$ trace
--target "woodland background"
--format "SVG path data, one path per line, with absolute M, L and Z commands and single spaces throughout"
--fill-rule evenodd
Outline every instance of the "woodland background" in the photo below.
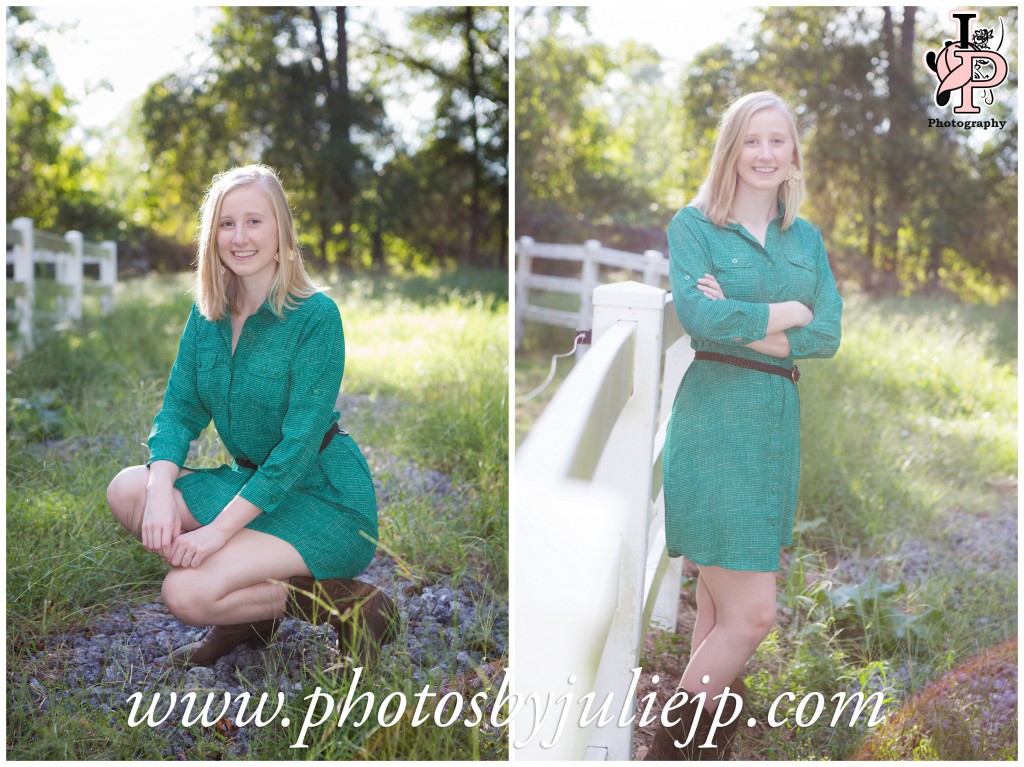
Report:
M 208 33 L 209 58 L 155 81 L 132 109 L 103 135 L 100 153 L 89 157 L 74 136 L 73 103 L 56 77 L 46 49 L 36 41 L 42 24 L 28 7 L 7 7 L 7 218 L 31 217 L 37 228 L 53 231 L 81 230 L 91 240 L 116 239 L 122 263 L 163 271 L 186 269 L 193 259 L 196 210 L 213 175 L 234 165 L 263 162 L 277 169 L 291 197 L 306 257 L 314 269 L 463 265 L 503 268 L 507 263 L 508 207 L 508 8 L 486 6 L 411 8 L 405 11 L 410 38 L 399 47 L 386 29 L 367 22 L 354 40 L 347 32 L 345 7 L 225 7 Z M 414 140 L 404 139 L 388 114 L 426 89 L 436 97 L 436 115 L 421 125 Z M 350 76 L 357 65 L 361 78 Z

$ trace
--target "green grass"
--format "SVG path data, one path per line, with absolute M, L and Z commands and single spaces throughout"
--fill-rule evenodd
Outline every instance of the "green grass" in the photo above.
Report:
M 73 331 L 48 337 L 31 354 L 9 366 L 7 381 L 8 758 L 52 759 L 160 758 L 162 742 L 148 727 L 127 729 L 122 714 L 92 714 L 85 693 L 76 694 L 42 712 L 32 704 L 33 654 L 43 647 L 44 636 L 78 627 L 113 606 L 157 599 L 166 564 L 131 540 L 113 520 L 105 504 L 105 488 L 117 470 L 146 460 L 145 444 L 191 303 L 189 275 L 141 278 L 121 284 L 116 310 L 107 317 L 89 316 Z M 444 508 L 411 492 L 396 493 L 381 515 L 381 549 L 393 555 L 419 582 L 430 583 L 441 575 L 480 582 L 488 594 L 508 595 L 508 334 L 506 273 L 463 270 L 409 276 L 343 277 L 332 279 L 329 294 L 339 304 L 346 330 L 347 364 L 342 392 L 359 405 L 341 417 L 364 448 L 452 476 L 455 501 Z M 417 728 L 415 738 L 391 736 L 370 743 L 366 730 L 332 732 L 315 750 L 289 751 L 291 729 L 267 727 L 256 734 L 250 758 L 431 758 L 446 759 L 505 758 L 506 738 L 460 728 Z M 189 758 L 224 758 L 226 738 L 213 731 L 202 733 Z M 374 681 L 383 690 L 403 691 L 412 683 L 398 670 L 393 677 Z M 336 687 L 337 681 L 318 668 L 304 696 L 320 682 Z M 213 427 L 202 438 L 209 445 Z M 305 706 L 297 693 L 293 705 Z
M 924 300 L 871 303 L 855 299 L 847 302 L 842 348 L 834 360 L 805 362 L 806 377 L 801 386 L 803 455 L 801 493 L 801 519 L 828 521 L 827 536 L 851 546 L 867 541 L 898 541 L 902 535 L 928 536 L 936 521 L 961 508 L 981 510 L 1000 502 L 999 481 L 1017 474 L 1017 373 L 1013 350 L 1017 341 L 1006 321 L 1014 316 L 1014 306 L 1000 314 Z
M 550 374 L 553 355 L 566 354 L 573 349 L 575 330 L 528 321 L 524 323 L 524 330 L 521 342 L 515 353 L 515 387 L 517 400 L 515 406 L 515 443 L 520 445 L 561 384 L 571 371 L 575 357 L 567 357 L 556 361 L 554 376 L 548 385 L 528 400 L 524 398 L 539 389 Z

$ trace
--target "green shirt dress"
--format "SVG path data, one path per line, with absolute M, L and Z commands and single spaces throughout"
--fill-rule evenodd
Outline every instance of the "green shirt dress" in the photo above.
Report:
M 763 572 L 778 570 L 780 546 L 791 544 L 800 464 L 800 409 L 797 385 L 785 377 L 708 360 L 695 360 L 689 367 L 676 394 L 666 436 L 663 461 L 667 545 L 670 556 L 684 556 L 699 565 Z M 819 232 L 800 217 L 785 231 L 781 231 L 782 212 L 768 227 L 764 246 L 738 223 L 718 227 L 693 206 L 679 210 L 669 225 L 670 275 L 674 306 L 695 350 L 729 355 L 789 368 L 797 358 L 830 358 L 840 344 L 842 305 Z M 797 300 L 809 307 L 815 318 L 810 325 L 785 331 L 792 353 L 785 360 L 749 350 L 744 344 L 765 338 L 769 312 L 767 304 Z M 697 279 L 711 273 L 722 287 L 726 300 L 709 300 L 698 290 Z
M 364 570 L 374 556 L 378 532 L 375 490 L 369 468 L 355 441 L 346 434 L 336 434 L 323 451 L 319 451 L 325 435 L 340 416 L 335 407 L 344 368 L 344 335 L 338 306 L 322 292 L 305 299 L 279 319 L 268 303 L 246 320 L 235 350 L 231 350 L 232 329 L 230 315 L 211 323 L 194 305 L 184 330 L 160 410 L 149 437 L 150 462 L 163 459 L 184 467 L 190 443 L 212 420 L 224 445 L 236 461 L 211 469 L 199 469 L 176 480 L 192 515 L 205 526 L 238 494 L 263 511 L 247 527 L 277 536 L 295 546 L 315 578 L 352 578 Z M 236 460 L 257 465 L 256 469 L 241 467 Z

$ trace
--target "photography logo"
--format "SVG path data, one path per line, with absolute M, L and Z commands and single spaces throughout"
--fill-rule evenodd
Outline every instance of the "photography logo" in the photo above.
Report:
M 977 99 L 990 106 L 993 102 L 992 91 L 1006 79 L 1008 68 L 1006 60 L 998 51 L 1004 45 L 1005 35 L 1002 18 L 999 19 L 998 42 L 993 46 L 997 30 L 985 28 L 972 29 L 979 13 L 972 11 L 957 11 L 950 14 L 957 28 L 959 40 L 947 40 L 941 50 L 926 52 L 925 64 L 938 80 L 933 100 L 938 107 L 946 107 L 953 93 L 959 91 L 959 105 L 953 107 L 953 115 L 976 115 L 981 112 Z M 999 121 L 972 122 L 929 120 L 929 126 L 950 127 L 946 122 L 951 122 L 957 127 L 1002 127 Z

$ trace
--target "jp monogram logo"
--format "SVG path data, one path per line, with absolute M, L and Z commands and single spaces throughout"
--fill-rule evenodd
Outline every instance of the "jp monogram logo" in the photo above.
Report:
M 925 65 L 939 78 L 934 100 L 937 106 L 946 106 L 950 99 L 950 94 L 955 91 L 961 91 L 960 105 L 953 108 L 954 114 L 978 114 L 981 110 L 975 103 L 976 91 L 980 90 L 983 102 L 990 105 L 993 99 L 991 91 L 1006 79 L 1008 68 L 1006 60 L 997 52 L 1003 43 L 1002 19 L 1000 19 L 1000 40 L 993 51 L 988 48 L 995 35 L 994 30 L 981 28 L 971 31 L 972 22 L 979 15 L 971 10 L 951 13 L 951 18 L 958 22 L 959 41 L 947 40 L 941 51 L 928 51 L 925 56 Z

